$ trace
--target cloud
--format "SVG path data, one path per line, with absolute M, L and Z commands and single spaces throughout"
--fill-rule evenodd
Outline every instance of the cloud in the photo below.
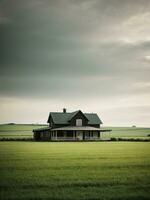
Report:
M 107 117 L 106 112 L 110 113 L 111 109 L 122 109 L 127 107 L 122 103 L 122 99 L 131 99 L 135 95 L 134 102 L 128 101 L 129 107 L 133 107 L 139 97 L 142 97 L 141 103 L 137 105 L 141 107 L 146 105 L 145 98 L 149 99 L 149 88 L 147 84 L 149 81 L 150 69 L 149 65 L 150 41 L 150 29 L 148 25 L 150 16 L 150 1 L 142 0 L 128 0 L 124 1 L 116 0 L 43 0 L 33 0 L 29 1 L 17 0 L 12 1 L 8 0 L 0 3 L 0 8 L 3 12 L 0 25 L 1 30 L 0 63 L 0 93 L 1 98 L 12 99 L 19 102 L 23 102 L 21 105 L 26 107 L 24 99 L 29 99 L 30 103 L 37 99 L 43 104 L 48 101 L 52 103 L 53 107 L 49 107 L 47 102 L 45 106 L 48 109 L 59 109 L 55 102 L 63 107 L 62 102 L 71 106 L 75 104 L 74 109 L 79 105 L 85 109 L 97 111 L 103 110 L 107 123 Z M 112 104 L 119 105 L 114 108 Z M 7 105 L 3 111 L 4 113 L 7 109 Z M 118 123 L 124 122 L 123 118 Z M 42 108 L 38 108 L 41 112 Z M 11 104 L 8 103 L 10 108 Z
M 0 16 L 0 24 L 6 24 L 11 22 L 9 18 L 2 16 Z
M 150 61 L 150 56 L 145 56 L 144 59 L 144 61 L 149 63 Z

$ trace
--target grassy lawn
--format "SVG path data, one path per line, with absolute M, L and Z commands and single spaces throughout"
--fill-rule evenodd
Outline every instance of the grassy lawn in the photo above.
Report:
M 1 193 L 0 199 L 22 199 L 26 200 L 30 199 L 48 199 L 57 200 L 78 199 L 76 200 L 84 199 L 119 200 L 137 200 L 150 199 L 150 143 L 142 142 L 67 142 L 56 143 L 52 142 L 0 142 L 0 183 Z

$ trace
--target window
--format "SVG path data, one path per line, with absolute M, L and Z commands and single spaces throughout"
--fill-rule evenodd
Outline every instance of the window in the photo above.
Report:
M 82 126 L 82 119 L 76 119 L 76 126 Z

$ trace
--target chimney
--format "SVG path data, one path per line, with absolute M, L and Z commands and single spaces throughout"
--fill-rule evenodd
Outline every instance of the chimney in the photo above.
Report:
M 63 108 L 63 113 L 66 113 L 66 108 Z

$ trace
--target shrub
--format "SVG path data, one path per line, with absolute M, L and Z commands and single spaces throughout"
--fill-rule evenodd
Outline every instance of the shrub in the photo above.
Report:
M 147 137 L 150 137 L 150 134 L 148 134 Z
M 117 138 L 113 137 L 109 140 L 113 141 L 117 141 Z
M 33 141 L 33 139 L 31 138 L 0 138 L 0 141 Z
M 130 141 L 133 142 L 131 141 L 136 142 L 150 142 L 150 138 L 116 138 L 114 137 L 109 140 L 114 141 Z

